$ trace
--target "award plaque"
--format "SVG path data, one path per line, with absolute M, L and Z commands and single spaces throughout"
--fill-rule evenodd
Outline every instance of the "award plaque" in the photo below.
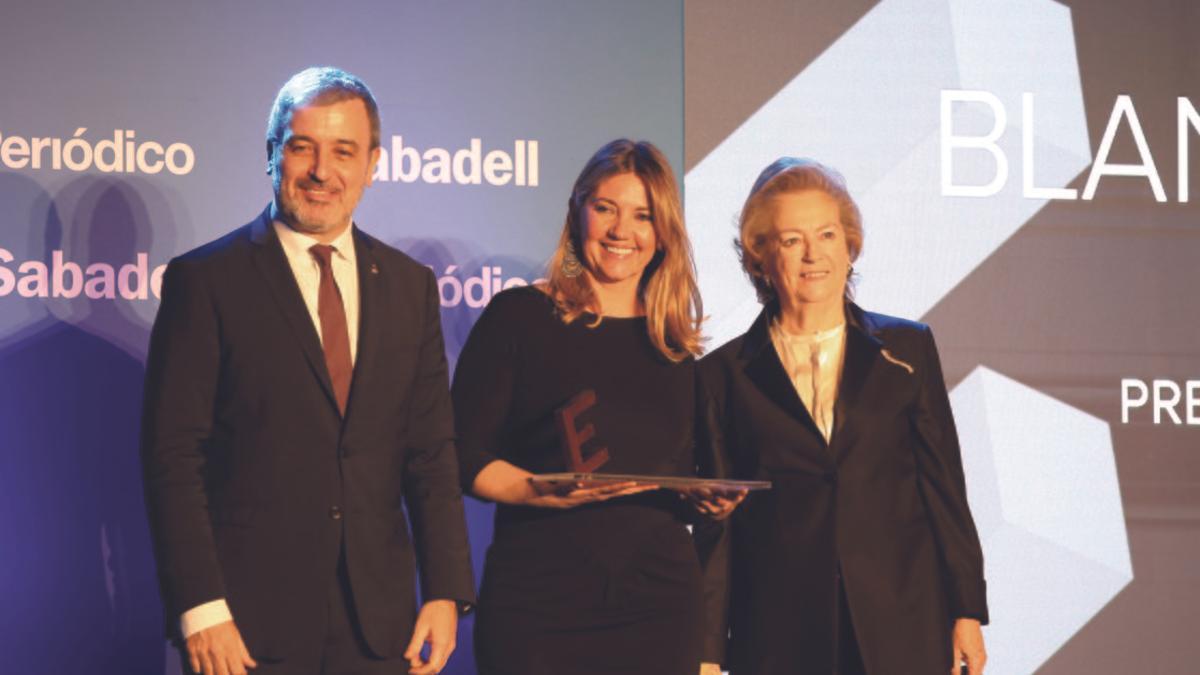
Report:
M 569 469 L 565 472 L 533 475 L 529 481 L 555 488 L 566 488 L 573 486 L 584 488 L 626 483 L 665 488 L 700 498 L 737 494 L 745 491 L 771 489 L 770 481 L 713 479 L 709 478 L 597 473 L 596 470 L 608 462 L 610 458 L 607 448 L 600 448 L 584 456 L 583 444 L 595 436 L 595 426 L 590 423 L 578 428 L 576 420 L 583 412 L 595 405 L 597 399 L 594 390 L 582 391 L 555 412 L 565 465 Z
M 558 487 L 573 485 L 583 488 L 599 487 L 605 485 L 624 483 L 659 487 L 698 496 L 716 496 L 726 494 L 730 495 L 745 491 L 769 489 L 773 486 L 770 481 L 717 479 L 693 477 L 679 477 L 632 474 L 616 474 L 569 472 L 562 473 L 540 474 L 530 477 L 531 482 Z

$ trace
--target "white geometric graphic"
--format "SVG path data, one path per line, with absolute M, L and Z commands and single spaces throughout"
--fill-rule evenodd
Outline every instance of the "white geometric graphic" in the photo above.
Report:
M 1108 424 L 986 368 L 978 367 L 952 391 L 951 400 L 961 439 L 970 504 L 984 548 L 992 623 L 986 630 L 990 672 L 1007 675 L 1034 672 L 1134 578 Z
M 921 317 L 1048 201 L 1022 197 L 1023 169 L 1030 169 L 1036 187 L 1062 187 L 1092 162 L 1069 9 L 1049 0 L 884 0 L 741 125 L 686 175 L 686 209 L 706 310 L 713 318 L 706 327 L 716 346 L 743 332 L 760 309 L 731 248 L 738 212 L 759 171 L 781 155 L 809 156 L 842 172 L 863 213 L 866 249 L 855 267 L 862 277 L 856 295 L 867 308 L 905 317 Z M 1000 192 L 985 199 L 941 196 L 941 97 L 944 90 L 989 91 L 1003 106 L 1008 122 L 996 144 L 1007 159 L 1009 177 Z M 984 185 L 997 173 L 996 158 L 984 149 L 957 149 L 951 158 L 957 183 Z M 993 109 L 978 102 L 953 105 L 954 134 L 984 136 L 995 124 Z M 1022 162 L 1022 94 L 1033 93 L 1032 164 Z

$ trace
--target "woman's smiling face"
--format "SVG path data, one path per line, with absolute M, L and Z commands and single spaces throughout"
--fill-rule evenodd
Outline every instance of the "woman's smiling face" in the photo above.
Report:
M 643 181 L 635 173 L 619 173 L 602 180 L 583 206 L 581 227 L 582 253 L 581 257 L 595 286 L 613 290 L 630 288 L 635 294 L 644 271 L 653 258 L 657 248 L 657 238 L 654 225 L 654 217 Z

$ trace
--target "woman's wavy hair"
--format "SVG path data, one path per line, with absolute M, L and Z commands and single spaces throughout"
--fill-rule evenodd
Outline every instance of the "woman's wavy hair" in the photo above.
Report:
M 602 146 L 589 160 L 576 180 L 568 202 L 567 214 L 558 245 L 548 264 L 545 290 L 555 302 L 564 323 L 571 323 L 587 312 L 597 315 L 593 325 L 598 325 L 601 319 L 594 292 L 584 273 L 571 278 L 563 272 L 563 259 L 570 244 L 584 265 L 582 241 L 583 210 L 601 182 L 613 175 L 631 173 L 640 178 L 646 188 L 658 249 L 644 271 L 639 286 L 640 298 L 645 309 L 650 340 L 664 357 L 675 362 L 702 353 L 702 304 L 697 285 L 691 247 L 685 228 L 679 194 L 673 171 L 664 155 L 650 142 L 619 139 Z
M 844 178 L 836 171 L 814 160 L 806 158 L 781 157 L 763 170 L 757 178 L 743 207 L 738 223 L 739 235 L 733 242 L 743 268 L 754 286 L 760 303 L 767 305 L 777 300 L 776 292 L 770 285 L 765 269 L 768 255 L 773 251 L 771 233 L 774 216 L 774 200 L 777 196 L 809 190 L 818 190 L 830 196 L 838 205 L 840 223 L 844 230 L 850 261 L 855 263 L 862 251 L 864 236 L 860 210 L 850 195 Z M 845 296 L 848 301 L 853 298 L 853 275 L 846 285 Z

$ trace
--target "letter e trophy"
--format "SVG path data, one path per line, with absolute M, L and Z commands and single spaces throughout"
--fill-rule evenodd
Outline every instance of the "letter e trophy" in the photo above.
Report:
M 683 494 L 697 494 L 709 499 L 714 492 L 744 492 L 749 490 L 768 489 L 772 486 L 769 481 L 733 480 L 684 476 L 618 474 L 600 474 L 595 471 L 608 462 L 610 456 L 607 448 L 602 447 L 584 456 L 583 445 L 596 435 L 593 423 L 577 426 L 578 417 L 597 403 L 595 390 L 585 389 L 577 394 L 555 412 L 567 472 L 534 475 L 528 479 L 532 482 L 548 485 L 558 489 L 565 487 L 572 489 L 580 487 L 619 483 L 674 489 Z
M 583 455 L 582 445 L 596 435 L 593 423 L 588 423 L 581 428 L 576 427 L 576 417 L 596 404 L 596 395 L 593 390 L 587 389 L 582 391 L 555 412 L 567 470 L 576 473 L 592 473 L 610 460 L 607 448 L 601 448 L 593 452 L 585 459 Z

